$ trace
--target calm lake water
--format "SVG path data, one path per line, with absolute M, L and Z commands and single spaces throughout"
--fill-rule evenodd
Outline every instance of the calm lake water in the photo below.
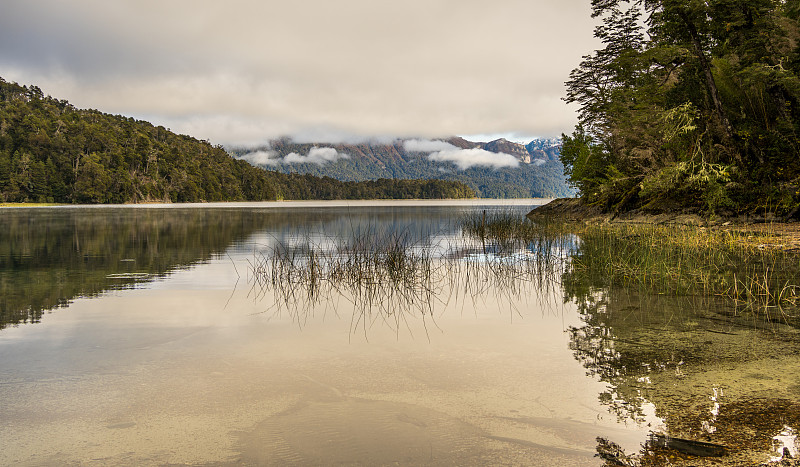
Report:
M 557 274 L 540 282 L 527 270 L 501 277 L 483 274 L 481 265 L 505 264 L 497 253 L 463 237 L 457 222 L 464 215 L 485 210 L 513 210 L 522 216 L 542 200 L 506 202 L 273 203 L 177 206 L 2 209 L 0 217 L 0 465 L 604 465 L 597 455 L 598 437 L 617 444 L 630 454 L 640 451 L 653 432 L 694 440 L 726 440 L 728 462 L 763 463 L 784 448 L 796 456 L 794 430 L 800 428 L 800 341 L 796 329 L 777 323 L 766 323 L 708 300 L 640 296 L 631 291 L 601 289 L 589 284 L 564 288 Z M 312 296 L 307 289 L 268 286 L 253 270 L 280 246 L 302 255 L 304 244 L 329 251 L 363 236 L 394 237 L 430 253 L 435 265 L 445 260 L 462 274 L 448 286 L 433 285 L 421 307 L 400 292 L 357 298 L 353 289 L 331 288 Z M 580 247 L 579 238 L 555 246 L 563 251 Z M 534 246 L 508 256 L 525 259 Z

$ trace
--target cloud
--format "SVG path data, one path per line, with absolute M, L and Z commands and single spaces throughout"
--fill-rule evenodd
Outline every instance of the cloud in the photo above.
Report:
M 3 79 L 39 86 L 46 93 L 79 106 L 144 119 L 214 143 L 238 145 L 281 137 L 330 133 L 368 138 L 377 136 L 435 138 L 444 136 L 511 132 L 526 135 L 553 136 L 573 129 L 576 109 L 561 101 L 570 70 L 579 65 L 581 57 L 597 47 L 587 0 L 509 0 L 490 5 L 476 0 L 408 0 L 400 2 L 305 0 L 288 1 L 134 0 L 4 0 L 0 22 L 0 72 Z
M 276 165 L 280 162 L 280 158 L 275 158 L 276 154 L 271 151 L 257 151 L 255 152 L 247 153 L 237 158 L 244 160 L 248 162 L 252 165 L 260 166 L 267 165 Z
M 336 161 L 340 159 L 346 159 L 351 156 L 343 153 L 339 153 L 336 149 L 328 147 L 314 147 L 304 156 L 294 152 L 287 155 L 283 158 L 278 157 L 274 151 L 259 150 L 239 156 L 238 158 L 246 161 L 253 165 L 262 166 L 266 165 L 273 166 L 280 164 L 312 163 L 322 165 Z
M 519 167 L 519 162 L 514 156 L 503 153 L 495 153 L 477 148 L 472 149 L 460 149 L 436 152 L 427 156 L 430 160 L 438 162 L 450 162 L 456 165 L 459 169 L 464 170 L 477 166 L 490 167 L 496 169 L 508 167 Z
M 305 157 L 293 152 L 284 157 L 283 162 L 288 164 L 301 163 L 312 163 L 322 165 L 342 159 L 346 159 L 350 156 L 343 153 L 339 153 L 336 149 L 328 147 L 321 147 L 323 148 L 313 147 Z
M 403 145 L 406 152 L 420 152 L 427 153 L 458 150 L 458 148 L 444 141 L 434 140 L 427 140 L 413 139 L 404 141 Z

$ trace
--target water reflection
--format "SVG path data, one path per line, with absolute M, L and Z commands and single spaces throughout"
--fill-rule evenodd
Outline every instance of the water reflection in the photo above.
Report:
M 230 244 L 243 239 L 270 221 L 249 211 L 235 211 L 184 209 L 166 210 L 156 209 L 44 209 L 40 210 L 5 210 L 0 231 L 0 327 L 27 322 L 39 322 L 46 311 L 65 306 L 78 297 L 94 296 L 107 290 L 129 288 L 139 283 L 160 278 L 171 271 L 202 262 L 224 251 Z
M 735 309 L 719 300 L 642 295 L 633 290 L 600 288 L 587 284 L 573 284 L 568 279 L 565 283 L 565 299 L 577 305 L 584 324 L 570 328 L 570 347 L 591 376 L 607 383 L 607 389 L 600 394 L 600 401 L 620 419 L 646 424 L 655 433 L 638 453 L 613 454 L 613 440 L 602 439 L 597 449 L 613 465 L 660 465 L 670 462 L 675 465 L 756 465 L 763 462 L 780 460 L 784 446 L 793 446 L 791 427 L 800 425 L 800 409 L 795 372 L 800 366 L 797 350 L 800 339 L 797 330 L 785 324 L 762 321 L 756 317 L 734 313 Z
M 0 227 L 0 328 L 21 323 L 38 323 L 46 311 L 66 307 L 74 298 L 95 296 L 109 290 L 124 289 L 161 279 L 172 272 L 204 262 L 227 251 L 231 255 L 260 250 L 277 242 L 289 244 L 297 239 L 299 232 L 323 232 L 325 238 L 348 238 L 362 236 L 367 232 L 400 233 L 410 242 L 434 244 L 437 236 L 453 235 L 457 218 L 473 207 L 415 206 L 380 207 L 370 206 L 327 208 L 309 206 L 288 209 L 251 207 L 225 208 L 91 208 L 5 209 Z M 521 214 L 527 206 L 519 208 Z
M 4 330 L 0 413 L 2 438 L 18 440 L 0 461 L 103 464 L 172 463 L 220 464 L 397 462 L 404 459 L 421 464 L 505 463 L 519 465 L 702 465 L 706 464 L 749 465 L 797 456 L 797 430 L 800 426 L 800 332 L 790 326 L 737 312 L 719 300 L 651 295 L 576 279 L 570 275 L 571 256 L 584 253 L 579 239 L 569 235 L 495 243 L 462 234 L 458 218 L 471 209 L 426 206 L 418 208 L 186 209 L 64 209 L 4 212 L 0 243 L 0 326 L 40 320 L 45 310 L 112 289 L 134 289 L 92 300 L 78 300 L 53 323 Z M 76 438 L 104 440 L 76 450 Z M 237 273 L 251 282 L 230 291 Z M 133 445 L 120 441 L 120 430 L 129 430 Z M 23 439 L 49 440 L 26 449 Z M 421 327 L 427 338 L 414 339 Z
M 780 433 L 779 433 L 773 437 L 773 450 L 776 455 L 770 458 L 770 462 L 778 462 L 785 458 L 788 459 L 796 459 L 800 453 L 798 446 L 797 433 L 792 427 L 785 425 Z
M 279 245 L 300 261 L 310 261 L 304 245 L 316 245 L 328 258 L 360 248 L 349 235 L 375 231 L 377 239 L 396 239 L 403 252 L 432 257 L 430 271 L 451 260 L 475 269 L 497 257 L 495 268 L 509 271 L 512 257 L 534 254 L 528 247 L 507 255 L 467 239 L 449 257 L 445 252 L 446 240 L 459 237 L 454 222 L 460 214 L 450 207 L 413 209 L 310 209 L 279 212 L 261 209 L 217 213 L 180 232 L 167 226 L 177 212 L 153 211 L 158 228 L 144 229 L 187 255 L 160 268 L 116 269 L 119 260 L 161 255 L 167 247 L 119 254 L 114 262 L 103 259 L 102 281 L 135 279 L 125 273 L 167 274 L 129 289 L 73 301 L 68 310 L 51 314 L 38 325 L 13 327 L 0 333 L 0 420 L 0 438 L 5 441 L 0 464 L 17 465 L 238 465 L 299 463 L 473 465 L 500 463 L 515 465 L 593 465 L 594 436 L 601 433 L 635 446 L 643 433 L 600 416 L 596 395 L 599 383 L 585 378 L 568 349 L 564 326 L 578 324 L 571 308 L 550 314 L 524 291 L 536 285 L 528 280 L 506 305 L 499 284 L 476 277 L 458 286 L 483 294 L 479 301 L 466 300 L 435 310 L 429 339 L 419 336 L 420 316 L 410 311 L 398 337 L 394 318 L 365 321 L 369 339 L 353 338 L 349 316 L 360 316 L 351 302 L 339 302 L 339 320 L 320 301 L 299 327 L 288 306 L 283 316 L 260 312 L 276 303 L 272 290 L 257 301 L 243 281 L 232 291 L 237 269 L 245 279 L 248 261 Z M 97 218 L 80 238 L 82 244 L 96 237 L 98 257 L 123 243 L 112 241 L 117 230 L 134 230 L 141 222 L 137 211 L 108 212 L 123 218 L 110 228 Z M 425 268 L 393 266 L 393 250 L 385 249 L 372 286 L 390 283 L 419 284 Z M 408 287 L 398 286 L 391 292 L 402 300 Z M 192 255 L 191 243 L 212 245 Z M 78 216 L 66 225 L 87 223 Z M 373 315 L 399 313 L 395 307 Z M 541 299 L 550 305 L 557 294 Z M 306 289 L 297 289 L 297 296 L 308 296 Z M 437 301 L 448 301 L 434 289 Z M 312 297 L 325 295 L 312 288 Z M 423 318 L 432 324 L 430 311 Z

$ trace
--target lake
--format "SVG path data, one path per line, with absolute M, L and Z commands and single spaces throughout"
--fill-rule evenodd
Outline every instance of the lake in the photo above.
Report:
M 714 300 L 642 295 L 632 291 L 562 283 L 571 252 L 581 247 L 577 237 L 547 245 L 565 259 L 561 269 L 544 273 L 528 261 L 544 247 L 535 244 L 509 253 L 464 236 L 460 222 L 468 214 L 500 211 L 522 215 L 545 200 L 475 200 L 452 202 L 326 202 L 0 209 L 0 464 L 5 465 L 605 465 L 597 455 L 607 441 L 631 454 L 647 449 L 657 451 L 662 434 L 699 441 L 726 434 L 727 462 L 764 462 L 784 451 L 797 455 L 794 432 L 800 425 L 800 340 L 794 327 L 734 312 Z M 329 264 L 346 260 L 364 238 L 391 239 L 422 258 L 410 275 L 352 279 Z M 323 258 L 318 269 L 310 268 L 309 252 Z

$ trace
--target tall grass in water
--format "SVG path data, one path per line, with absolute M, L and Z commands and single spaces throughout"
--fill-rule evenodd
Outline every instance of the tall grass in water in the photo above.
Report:
M 573 284 L 586 284 L 598 287 L 632 287 L 648 293 L 678 295 L 718 296 L 732 300 L 739 308 L 786 318 L 793 314 L 800 303 L 800 253 L 770 246 L 768 240 L 776 236 L 768 230 L 760 232 L 729 228 L 707 228 L 696 226 L 638 224 L 581 224 L 539 220 L 533 222 L 507 212 L 473 213 L 462 221 L 465 235 L 479 238 L 482 244 L 493 244 L 510 248 L 563 239 L 573 232 L 580 241 L 563 256 L 564 248 L 544 248 L 551 257 L 538 257 L 539 268 L 549 270 L 566 261 L 566 268 L 561 280 Z M 561 251 L 563 258 L 551 256 Z
M 501 209 L 471 213 L 462 217 L 459 222 L 464 237 L 478 239 L 484 248 L 497 249 L 504 251 L 512 251 L 519 248 L 525 248 L 529 243 L 541 240 L 554 240 L 567 231 L 559 228 L 565 224 L 553 223 L 535 223 L 528 220 L 515 211 Z
M 573 258 L 570 280 L 590 281 L 610 286 L 614 285 L 638 288 L 649 292 L 679 295 L 714 295 L 729 298 L 741 307 L 755 311 L 787 313 L 796 307 L 800 298 L 800 257 L 797 253 L 767 246 L 753 238 L 754 233 L 732 229 L 706 228 L 694 226 L 623 225 L 592 225 L 580 227 L 581 248 Z
M 561 277 L 551 253 L 557 246 L 551 239 L 542 238 L 537 242 L 526 242 L 524 248 L 511 248 L 512 243 L 506 242 L 500 246 L 491 241 L 480 246 L 468 235 L 458 238 L 444 236 L 435 244 L 428 244 L 429 238 L 415 242 L 409 234 L 369 229 L 351 233 L 349 238 L 334 237 L 312 240 L 310 235 L 297 237 L 288 242 L 277 241 L 261 255 L 254 256 L 250 268 L 253 278 L 253 294 L 257 297 L 273 294 L 275 312 L 289 312 L 298 323 L 303 323 L 319 305 L 334 306 L 343 298 L 355 308 L 350 331 L 362 330 L 366 332 L 377 320 L 388 324 L 398 331 L 404 327 L 409 328 L 408 319 L 421 317 L 426 328 L 428 323 L 435 323 L 434 308 L 464 301 L 486 299 L 512 304 L 520 297 L 540 297 L 554 290 L 554 283 Z
M 400 330 L 412 315 L 433 321 L 435 305 L 490 295 L 512 302 L 518 297 L 545 297 L 560 286 L 627 287 L 654 294 L 714 296 L 729 298 L 741 308 L 788 319 L 800 303 L 800 256 L 796 253 L 764 246 L 747 232 L 691 226 L 570 224 L 555 222 L 533 222 L 512 211 L 493 211 L 475 213 L 459 220 L 462 236 L 445 245 L 421 245 L 406 234 L 371 230 L 352 234 L 349 239 L 333 238 L 316 243 L 306 240 L 275 244 L 270 251 L 253 260 L 251 267 L 258 295 L 273 290 L 277 309 L 289 311 L 301 322 L 308 311 L 321 304 L 334 304 L 343 297 L 356 307 L 351 330 L 366 329 L 381 320 Z
M 288 311 L 299 324 L 306 320 L 310 311 L 319 304 L 335 304 L 341 296 L 352 302 L 357 312 L 353 317 L 352 330 L 359 328 L 366 330 L 377 320 L 385 321 L 398 330 L 410 312 L 417 312 L 423 317 L 432 317 L 431 304 L 437 292 L 437 285 L 433 279 L 434 268 L 430 249 L 415 245 L 407 234 L 368 231 L 339 243 L 333 238 L 317 243 L 307 238 L 299 238 L 290 245 L 284 242 L 277 242 L 265 253 L 253 258 L 250 267 L 253 277 L 253 288 L 257 297 L 272 291 L 275 296 L 274 306 L 280 311 Z

